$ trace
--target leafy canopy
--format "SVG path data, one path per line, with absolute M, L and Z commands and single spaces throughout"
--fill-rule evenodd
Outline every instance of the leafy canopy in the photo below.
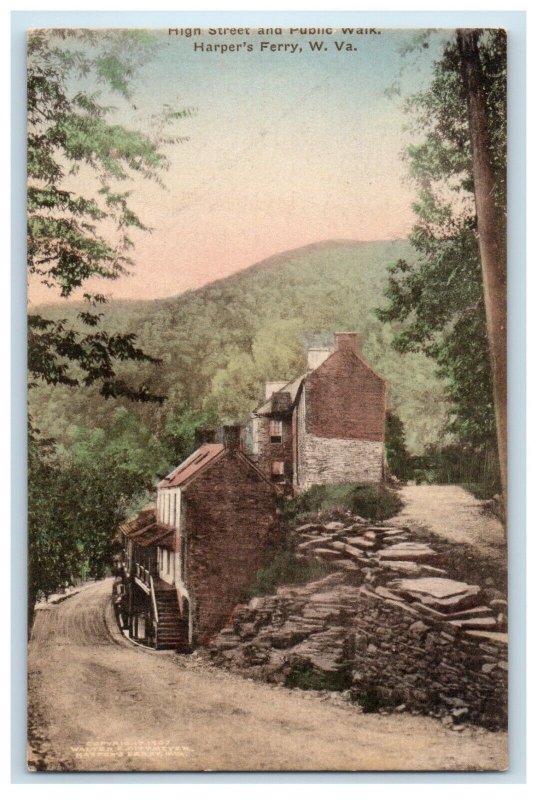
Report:
M 161 183 L 160 174 L 169 166 L 164 148 L 182 139 L 166 132 L 171 123 L 189 114 L 189 110 L 164 109 L 153 136 L 114 122 L 114 107 L 103 102 L 103 92 L 114 93 L 131 105 L 131 84 L 137 68 L 152 55 L 152 37 L 137 31 L 98 32 L 59 30 L 54 31 L 34 30 L 28 36 L 28 200 L 28 274 L 66 299 L 90 278 L 116 279 L 131 267 L 132 230 L 148 230 L 130 205 L 130 191 L 124 187 L 131 178 L 140 177 Z M 39 312 L 29 315 L 29 371 L 34 380 L 71 386 L 98 384 L 104 396 L 124 396 L 137 400 L 156 400 L 145 384 L 132 388 L 117 377 L 116 368 L 119 362 L 156 362 L 136 345 L 136 337 L 130 333 L 110 333 L 101 327 L 102 313 L 97 310 L 106 300 L 102 294 L 85 292 L 87 307 L 79 312 L 76 327 L 64 319 L 53 320 Z M 89 190 L 85 194 L 73 188 L 73 177 L 80 174 Z M 100 87 L 99 92 L 83 88 L 88 84 Z
M 493 399 L 482 281 L 478 247 L 466 107 L 460 69 L 460 57 L 455 42 L 449 42 L 435 68 L 433 80 L 428 89 L 410 98 L 407 107 L 418 143 L 408 149 L 407 158 L 411 177 L 416 183 L 418 194 L 414 207 L 418 220 L 409 239 L 419 256 L 413 260 L 402 259 L 390 267 L 386 294 L 388 305 L 376 311 L 383 322 L 404 323 L 393 337 L 393 345 L 400 353 L 422 352 L 436 360 L 439 376 L 445 379 L 451 414 L 447 429 L 462 441 L 477 446 L 493 446 L 495 436 Z M 504 31 L 483 32 L 480 42 L 488 120 L 492 143 L 492 157 L 497 183 L 497 203 L 505 221 L 506 105 L 506 44 Z

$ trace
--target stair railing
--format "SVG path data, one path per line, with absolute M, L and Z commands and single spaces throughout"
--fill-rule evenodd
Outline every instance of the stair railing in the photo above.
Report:
M 149 580 L 150 592 L 153 614 L 153 626 L 154 630 L 155 642 L 157 642 L 158 630 L 158 623 L 159 619 L 158 610 L 155 591 L 153 578 L 149 573 Z

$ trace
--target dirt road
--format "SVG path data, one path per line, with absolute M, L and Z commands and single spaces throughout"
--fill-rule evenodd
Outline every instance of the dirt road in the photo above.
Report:
M 506 768 L 506 735 L 477 729 L 454 732 L 443 727 L 437 720 L 404 714 L 393 716 L 362 715 L 357 708 L 336 706 L 308 693 L 255 683 L 207 666 L 196 666 L 196 658 L 149 651 L 129 644 L 117 630 L 110 603 L 111 579 L 92 585 L 58 605 L 37 612 L 29 654 L 30 682 L 30 722 L 33 768 L 42 770 L 107 771 L 143 770 L 147 771 L 336 770 L 483 770 Z
M 471 545 L 492 559 L 499 560 L 505 564 L 506 555 L 503 527 L 498 519 L 490 515 L 482 513 L 482 503 L 461 487 L 453 485 L 411 485 L 400 488 L 399 493 L 405 505 L 402 511 L 390 521 L 396 524 L 422 527 L 452 542 Z

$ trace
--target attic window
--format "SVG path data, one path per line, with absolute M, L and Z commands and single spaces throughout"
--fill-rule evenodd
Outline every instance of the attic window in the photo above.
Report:
M 272 461 L 271 472 L 272 481 L 276 483 L 281 483 L 285 481 L 285 470 L 283 461 Z
M 275 419 L 271 419 L 269 425 L 270 443 L 282 443 L 282 421 Z

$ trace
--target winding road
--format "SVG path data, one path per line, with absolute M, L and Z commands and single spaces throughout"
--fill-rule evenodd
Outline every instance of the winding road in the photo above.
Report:
M 203 664 L 200 659 L 146 650 L 127 642 L 117 629 L 111 605 L 112 578 L 88 586 L 63 602 L 38 609 L 29 648 L 29 769 L 47 771 L 210 771 L 333 770 L 485 770 L 506 768 L 506 735 L 470 727 L 458 733 L 445 728 L 435 719 L 405 714 L 385 716 L 361 714 L 359 710 L 310 693 L 256 683 Z

